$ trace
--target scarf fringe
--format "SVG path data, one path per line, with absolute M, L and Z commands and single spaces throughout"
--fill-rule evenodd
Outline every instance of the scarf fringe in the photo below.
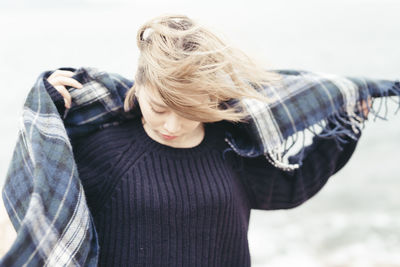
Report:
M 396 80 L 390 87 L 385 90 L 381 89 L 380 92 L 369 92 L 360 96 L 358 100 L 352 106 L 344 107 L 339 111 L 316 123 L 306 128 L 302 131 L 297 132 L 285 140 L 281 145 L 265 153 L 266 158 L 272 165 L 285 171 L 294 171 L 300 167 L 304 158 L 304 153 L 306 146 L 306 132 L 309 132 L 314 137 L 333 139 L 341 150 L 341 145 L 349 142 L 348 137 L 356 141 L 360 137 L 361 131 L 365 126 L 365 122 L 369 118 L 364 116 L 362 108 L 360 104 L 363 100 L 367 104 L 369 99 L 372 101 L 371 106 L 367 106 L 368 113 L 373 115 L 373 121 L 379 119 L 387 121 L 388 109 L 388 101 L 393 101 L 397 106 L 394 115 L 398 113 L 400 109 L 400 80 Z M 300 142 L 300 151 L 294 156 L 289 156 L 289 151 Z M 322 131 L 316 131 L 318 126 Z M 373 104 L 378 101 L 378 106 Z

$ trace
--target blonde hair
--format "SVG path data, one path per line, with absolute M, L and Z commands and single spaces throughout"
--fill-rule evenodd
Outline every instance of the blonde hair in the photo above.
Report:
M 248 115 L 242 101 L 235 101 L 235 105 L 226 105 L 226 101 L 233 99 L 254 98 L 264 101 L 270 100 L 256 89 L 280 80 L 280 76 L 266 70 L 258 65 L 242 52 L 227 45 L 221 39 L 204 27 L 183 15 L 164 15 L 153 19 L 145 23 L 137 32 L 137 45 L 140 51 L 137 71 L 134 84 L 127 93 L 124 103 L 125 112 L 134 108 L 135 93 L 139 87 L 157 91 L 166 105 L 172 109 L 179 115 L 188 119 L 203 122 L 213 122 L 224 120 L 235 122 L 245 122 Z M 209 101 L 202 103 L 196 102 L 191 96 L 208 96 Z

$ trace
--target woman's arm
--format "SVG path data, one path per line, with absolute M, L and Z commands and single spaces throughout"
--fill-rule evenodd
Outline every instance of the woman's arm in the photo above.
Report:
M 303 203 L 315 195 L 326 183 L 329 178 L 343 167 L 349 160 L 356 148 L 358 142 L 348 137 L 344 137 L 349 143 L 342 144 L 340 149 L 334 140 L 320 137 L 314 137 L 312 145 L 305 148 L 303 162 L 302 166 L 291 172 L 285 172 L 271 165 L 263 155 L 256 158 L 241 158 L 242 167 L 239 171 L 240 176 L 246 186 L 249 193 L 253 209 L 269 210 L 276 209 L 286 209 L 293 208 Z M 357 136 L 359 139 L 361 131 Z
M 109 73 L 98 71 L 93 68 L 82 68 L 78 69 L 68 68 L 61 68 L 57 70 L 48 72 L 43 77 L 43 83 L 46 90 L 52 99 L 64 122 L 65 127 L 70 138 L 81 137 L 103 128 L 120 123 L 121 122 L 133 118 L 139 114 L 138 109 L 127 112 L 125 112 L 123 107 L 126 92 L 132 87 L 133 81 L 127 79 L 116 73 Z M 82 84 L 82 89 L 76 86 Z

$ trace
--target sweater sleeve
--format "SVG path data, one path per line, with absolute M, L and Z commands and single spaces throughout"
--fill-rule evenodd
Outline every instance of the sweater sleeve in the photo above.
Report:
M 245 185 L 249 194 L 253 209 L 269 210 L 276 209 L 287 209 L 296 207 L 303 203 L 315 195 L 327 182 L 330 177 L 341 169 L 349 160 L 356 148 L 361 132 L 360 132 L 355 140 L 345 136 L 346 143 L 338 146 L 334 139 L 323 138 L 317 136 L 313 138 L 312 144 L 305 148 L 304 153 L 303 164 L 297 169 L 291 172 L 287 172 L 277 168 L 270 164 L 264 155 L 254 158 L 249 158 L 241 157 L 241 166 L 239 174 Z

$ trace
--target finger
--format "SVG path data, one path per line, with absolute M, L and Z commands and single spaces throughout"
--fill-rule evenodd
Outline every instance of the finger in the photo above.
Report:
M 72 77 L 74 74 L 74 72 L 65 70 L 57 70 L 53 72 L 50 76 L 52 75 L 57 76 L 61 76 L 59 75 L 63 76 Z
M 82 88 L 84 86 L 81 83 L 76 80 L 75 79 L 63 76 L 59 76 L 54 78 L 55 84 L 58 85 L 71 86 L 78 89 Z
M 69 104 L 66 98 L 64 98 L 65 107 L 66 109 L 70 109 L 71 106 L 70 102 Z
M 81 88 L 83 87 L 82 84 L 75 79 L 71 78 L 74 74 L 75 73 L 71 71 L 61 70 L 57 70 L 51 74 L 47 79 L 53 86 L 59 84 L 72 86 L 76 88 Z M 70 79 L 69 82 L 65 83 L 64 80 L 66 79 Z
M 369 110 L 366 102 L 364 101 L 362 101 L 362 108 L 364 116 L 365 117 L 367 117 L 369 112 Z
M 51 80 L 55 78 L 60 76 L 71 77 L 74 75 L 74 72 L 61 70 L 57 70 L 53 72 L 48 78 L 48 80 Z
M 61 85 L 60 85 L 55 86 L 55 87 L 59 93 L 63 96 L 66 108 L 71 108 L 72 98 L 69 92 L 65 87 Z

